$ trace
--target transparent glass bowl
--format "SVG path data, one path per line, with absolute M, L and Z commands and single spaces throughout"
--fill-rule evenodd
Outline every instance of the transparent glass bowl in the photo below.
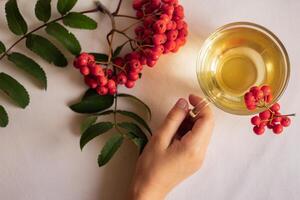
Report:
M 278 38 L 273 33 L 262 26 L 248 22 L 235 22 L 223 26 L 219 28 L 206 39 L 199 53 L 197 60 L 197 75 L 200 86 L 207 99 L 217 107 L 226 112 L 239 115 L 248 115 L 259 112 L 261 110 L 248 111 L 244 103 L 243 94 L 253 85 L 270 85 L 272 89 L 273 98 L 272 102 L 276 102 L 283 93 L 288 83 L 290 72 L 290 64 L 288 55 L 284 46 Z M 244 88 L 243 92 L 237 93 L 233 93 L 229 90 L 225 90 L 218 78 L 220 75 L 219 69 L 222 65 L 218 63 L 224 55 L 231 56 L 240 54 L 243 56 L 248 56 L 250 61 L 254 63 L 256 73 L 255 81 Z M 246 69 L 233 68 L 232 73 L 229 69 L 229 77 L 238 75 L 233 73 L 240 73 L 234 86 L 245 85 L 238 82 L 239 81 L 249 81 L 249 75 Z M 245 72 L 244 74 L 239 72 Z

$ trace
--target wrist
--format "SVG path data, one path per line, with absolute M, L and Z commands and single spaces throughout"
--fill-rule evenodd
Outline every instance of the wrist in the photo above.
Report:
M 145 187 L 141 184 L 133 184 L 130 189 L 129 192 L 129 199 L 127 200 L 154 200 L 152 199 L 159 200 L 164 200 L 167 194 L 167 193 L 164 192 L 158 189 L 156 189 L 153 187 Z

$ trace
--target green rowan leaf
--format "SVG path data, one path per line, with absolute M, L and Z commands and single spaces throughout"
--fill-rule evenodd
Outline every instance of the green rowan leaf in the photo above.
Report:
M 133 133 L 134 132 L 129 132 L 125 134 L 127 135 L 127 137 L 136 145 L 138 149 L 140 154 L 141 154 L 148 141 L 148 139 L 143 138 L 138 135 Z
M 94 56 L 96 61 L 101 62 L 107 62 L 108 60 L 108 55 L 100 53 L 88 53 Z
M 0 41 L 0 54 L 4 53 L 6 50 L 6 48 L 4 44 Z
M 29 34 L 31 35 L 27 36 L 26 43 L 26 47 L 38 55 L 42 58 L 50 63 L 54 63 L 55 65 L 59 67 L 63 67 L 67 66 L 68 63 L 66 58 L 65 57 L 58 48 L 54 45 L 47 39 L 41 36 L 33 34 Z
M 151 119 L 152 115 L 151 110 L 147 104 L 145 103 L 140 99 L 132 95 L 128 94 L 121 93 L 116 96 L 121 97 L 123 97 L 130 98 L 138 102 L 143 105 L 143 106 L 147 111 L 149 115 L 149 119 Z
M 0 106 L 0 127 L 6 127 L 8 124 L 9 120 L 8 115 L 5 109 L 1 104 Z
M 24 87 L 23 85 L 22 85 L 16 80 L 7 74 L 2 72 L 1 74 L 0 72 L 0 90 L 1 90 L 11 98 L 16 104 L 22 108 L 25 108 L 29 103 L 30 99 L 28 93 Z
M 82 133 L 84 132 L 97 121 L 97 117 L 95 116 L 91 116 L 87 117 L 81 124 L 80 131 Z
M 45 29 L 48 34 L 52 36 L 65 46 L 72 54 L 76 56 L 80 54 L 81 50 L 81 48 L 80 44 L 74 35 L 71 33 L 64 27 L 58 23 L 51 23 L 47 25 L 46 29 Z
M 110 95 L 102 96 L 97 93 L 94 89 L 88 89 L 84 94 L 80 102 L 74 104 L 70 106 L 69 106 L 74 112 L 81 113 L 97 113 L 105 110 L 112 106 L 112 105 L 114 101 L 114 97 Z
M 84 146 L 90 141 L 96 137 L 104 133 L 105 133 L 111 129 L 112 129 L 113 125 L 111 122 L 101 122 L 94 124 L 85 130 L 82 135 L 80 139 L 80 147 L 82 150 Z
M 8 55 L 8 60 L 14 63 L 17 67 L 21 69 L 36 79 L 41 83 L 42 87 L 46 89 L 47 87 L 47 80 L 46 75 L 44 71 L 40 66 L 40 65 L 30 58 L 20 53 L 14 52 Z
M 58 0 L 57 5 L 57 9 L 61 15 L 63 15 L 70 11 L 75 5 L 77 1 L 78 0 Z
M 66 25 L 72 28 L 86 29 L 91 30 L 92 30 L 97 28 L 97 22 L 95 21 L 91 18 L 83 14 L 74 12 L 71 12 L 64 17 L 63 22 Z
M 125 116 L 127 116 L 131 118 L 144 127 L 150 134 L 152 133 L 150 128 L 144 119 L 135 113 L 133 112 L 122 110 L 117 110 L 117 113 L 119 113 Z
M 28 29 L 26 21 L 25 21 L 20 12 L 16 0 L 8 0 L 5 6 L 6 17 L 9 29 L 15 34 L 18 35 L 22 35 L 26 34 Z
M 117 47 L 113 53 L 113 56 L 112 57 L 114 58 L 118 56 L 121 52 L 126 43 L 123 44 Z
M 120 147 L 122 144 L 124 139 L 122 135 L 118 134 L 114 135 L 106 142 L 106 143 L 101 151 L 100 155 L 98 157 L 98 163 L 99 167 L 103 166 L 104 165 L 110 161 L 110 160 Z
M 46 23 L 50 18 L 51 16 L 51 0 L 38 0 L 35 6 L 35 14 L 37 18 L 41 21 Z
M 120 122 L 122 123 L 117 123 L 118 126 L 122 128 L 123 128 L 129 132 L 133 132 L 131 133 L 135 134 L 144 139 L 147 139 L 147 137 L 145 133 L 143 131 L 137 124 L 130 122 Z

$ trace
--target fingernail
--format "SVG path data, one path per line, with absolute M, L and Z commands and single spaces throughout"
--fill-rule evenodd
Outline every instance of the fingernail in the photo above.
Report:
M 185 99 L 181 98 L 177 101 L 177 102 L 175 106 L 181 109 L 183 109 L 187 108 L 187 101 Z

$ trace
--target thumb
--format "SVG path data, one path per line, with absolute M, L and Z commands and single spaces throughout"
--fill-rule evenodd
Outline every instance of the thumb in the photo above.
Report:
M 185 99 L 181 98 L 180 98 L 169 112 L 162 125 L 159 130 L 158 136 L 160 141 L 160 144 L 164 147 L 162 148 L 167 148 L 170 144 L 181 123 L 182 123 L 186 116 L 188 112 L 188 103 Z

